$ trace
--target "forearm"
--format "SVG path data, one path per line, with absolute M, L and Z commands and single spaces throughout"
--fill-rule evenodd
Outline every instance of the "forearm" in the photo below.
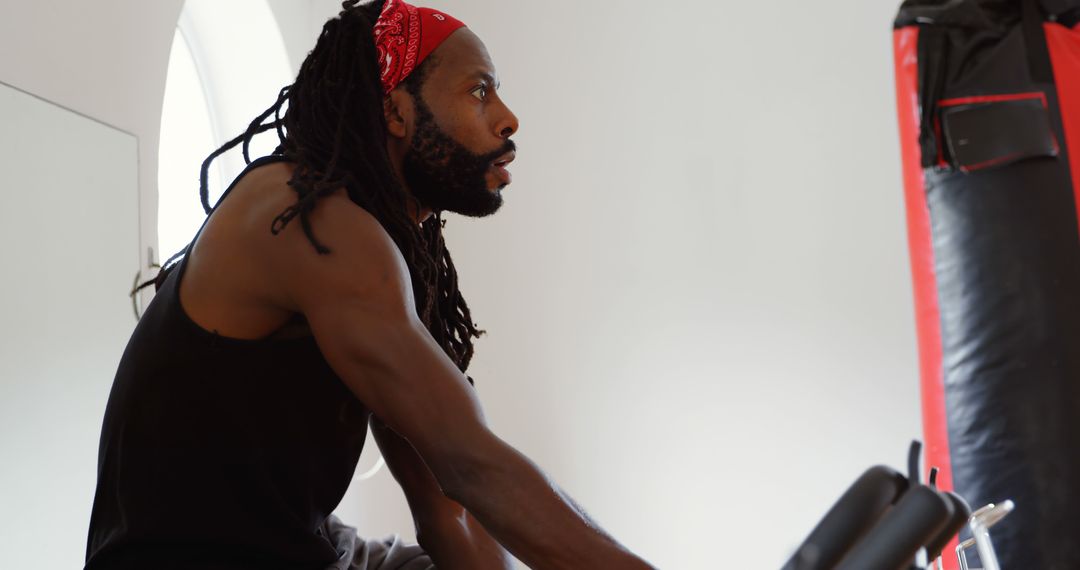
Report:
M 510 446 L 495 438 L 489 449 L 468 469 L 463 472 L 452 490 L 455 499 L 482 523 L 488 532 L 519 559 L 533 569 L 581 569 L 641 570 L 653 568 L 619 544 L 594 523 L 533 463 Z
M 437 568 L 441 570 L 509 570 L 513 568 L 512 559 L 506 550 L 488 534 L 484 529 L 467 511 L 459 507 L 458 512 L 424 516 L 416 519 L 418 541 L 431 558 Z
M 414 521 L 417 539 L 439 570 L 511 570 L 513 566 L 511 557 L 462 506 L 444 495 L 435 480 L 410 447 L 406 448 L 403 442 L 380 428 L 376 432 L 376 437 L 395 467 L 392 469 L 405 494 Z

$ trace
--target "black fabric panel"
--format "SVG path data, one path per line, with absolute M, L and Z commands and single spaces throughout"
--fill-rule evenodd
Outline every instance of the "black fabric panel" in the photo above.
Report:
M 1043 10 L 1048 16 L 1052 16 L 1056 20 L 1060 21 L 1063 15 L 1072 14 L 1080 11 L 1080 0 L 1038 0 Z
M 947 88 L 955 88 L 965 77 L 994 59 L 994 54 L 1004 49 L 1002 45 L 1008 43 L 1023 42 L 1023 35 L 1018 25 L 1021 19 L 1019 4 L 1010 3 L 1006 6 L 998 6 L 993 10 L 964 2 L 954 2 L 946 6 L 904 5 L 896 22 L 917 22 L 921 23 L 918 47 L 918 70 L 921 113 L 920 144 L 923 168 L 934 166 L 940 157 L 948 159 L 946 149 L 940 144 L 934 128 L 939 116 L 936 102 L 942 98 Z M 1026 68 L 1022 68 L 1018 77 L 1002 78 L 1003 83 L 1018 86 L 1027 86 L 1031 80 Z
M 992 535 L 1003 568 L 1080 569 L 1080 458 L 1080 317 L 1080 245 L 1069 163 L 1063 158 L 1041 157 L 969 173 L 951 169 L 925 169 L 941 320 L 945 397 L 954 487 L 974 508 L 1011 498 L 1017 510 L 993 529 Z M 1033 84 L 1021 26 L 1017 23 L 997 41 L 966 48 L 964 60 L 948 62 L 941 98 L 1042 91 L 1047 95 L 1052 128 L 1067 157 L 1056 92 L 1050 83 Z
M 1044 29 L 1045 15 L 1038 0 L 1021 0 L 1022 6 L 1022 18 L 1029 69 L 1033 80 L 1039 83 L 1053 83 L 1053 74 Z
M 893 26 L 898 27 L 931 24 L 941 26 L 959 26 L 972 28 L 987 29 L 1004 26 L 1008 27 L 1018 16 L 1017 8 L 1022 0 L 907 0 L 901 4 Z M 1040 10 L 1050 20 L 1059 22 L 1069 27 L 1080 12 L 1080 0 L 1036 0 Z
M 896 28 L 914 25 L 929 25 L 949 27 L 960 27 L 972 29 L 987 30 L 1011 25 L 1011 21 L 1020 18 L 1017 9 L 1019 0 L 989 0 L 973 1 L 941 0 L 907 0 L 901 4 L 894 24 Z
M 1025 53 L 1028 59 L 1026 66 L 1012 68 L 1013 72 L 1022 72 L 1020 77 L 1002 77 L 995 86 L 1052 83 L 1052 74 L 1042 26 L 1043 13 L 1037 0 L 1018 0 L 946 1 L 908 0 L 902 4 L 894 25 L 899 27 L 916 25 L 920 27 L 918 54 L 919 96 L 922 104 L 920 136 L 922 163 L 924 168 L 934 166 L 940 158 L 948 159 L 947 149 L 943 148 L 934 130 L 939 118 L 935 103 L 942 98 L 946 88 L 956 89 L 957 84 L 988 61 L 996 61 L 994 54 L 1003 51 Z M 1014 42 L 1022 42 L 1024 46 L 1014 46 Z

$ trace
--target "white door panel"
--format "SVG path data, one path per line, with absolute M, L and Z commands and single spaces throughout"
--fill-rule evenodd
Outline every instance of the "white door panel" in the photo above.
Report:
M 128 294 L 139 263 L 137 140 L 133 136 L 0 83 L 0 190 L 0 438 L 0 568 L 81 568 L 96 474 L 97 447 L 104 408 L 116 367 L 136 321 Z

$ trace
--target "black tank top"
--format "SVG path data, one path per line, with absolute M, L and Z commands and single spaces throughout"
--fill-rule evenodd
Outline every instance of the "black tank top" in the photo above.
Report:
M 164 281 L 135 329 L 120 362 L 109 397 L 101 433 L 97 484 L 89 530 L 86 569 L 160 569 L 323 568 L 339 556 L 318 528 L 339 503 L 351 480 L 366 437 L 368 412 L 330 369 L 311 337 L 270 340 L 235 340 L 203 329 L 185 314 L 177 294 L 186 264 L 182 259 Z M 252 161 L 223 194 L 220 204 L 244 174 L 262 164 L 284 160 L 283 156 L 271 155 Z

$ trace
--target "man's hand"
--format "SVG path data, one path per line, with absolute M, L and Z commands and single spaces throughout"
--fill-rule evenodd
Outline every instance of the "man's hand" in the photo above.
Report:
M 414 519 L 418 540 L 439 569 L 505 570 L 513 568 L 511 557 L 461 505 L 447 498 L 442 492 L 433 474 L 410 444 L 376 417 L 371 416 L 371 430 L 389 470 L 402 487 Z

